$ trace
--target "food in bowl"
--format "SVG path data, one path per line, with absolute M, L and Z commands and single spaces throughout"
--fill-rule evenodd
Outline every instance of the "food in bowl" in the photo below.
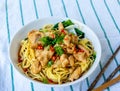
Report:
M 32 30 L 28 32 L 25 39 L 21 40 L 20 46 L 18 54 L 18 66 L 23 70 L 25 74 L 35 80 L 48 84 L 61 84 L 69 82 L 71 82 L 80 78 L 91 66 L 95 60 L 96 56 L 96 53 L 93 46 L 91 41 L 87 38 L 86 39 L 84 31 L 81 30 L 79 26 L 75 26 L 75 24 L 69 19 L 62 22 L 58 22 L 57 24 L 48 24 L 44 26 L 38 30 Z M 71 29 L 73 30 L 71 33 Z M 71 27 L 72 25 L 72 29 Z

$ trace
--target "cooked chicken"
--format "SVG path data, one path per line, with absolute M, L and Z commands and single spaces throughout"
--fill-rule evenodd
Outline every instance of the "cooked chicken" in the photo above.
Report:
M 59 32 L 60 31 L 64 29 L 64 27 L 62 23 L 60 22 L 58 25 L 59 30 L 58 28 Z
M 38 57 L 42 54 L 43 50 L 35 50 L 35 56 Z
M 86 61 L 86 58 L 84 53 L 78 52 L 76 53 L 74 53 L 73 56 L 74 56 L 76 60 L 81 61 Z
M 66 54 L 62 54 L 60 58 L 61 64 L 62 62 L 62 67 L 66 67 L 69 63 L 69 62 L 68 58 Z
M 39 61 L 37 60 L 33 61 L 33 63 L 31 65 L 31 72 L 34 74 L 36 74 L 40 72 L 41 70 L 41 66 Z
M 80 67 L 77 67 L 74 72 L 70 75 L 69 80 L 72 81 L 79 78 L 81 74 L 81 72 L 82 72 Z
M 68 59 L 64 59 L 64 61 L 62 63 L 62 67 L 67 67 L 69 63 Z
M 89 50 L 88 50 L 81 45 L 78 45 L 79 48 L 85 51 L 86 55 L 89 56 L 90 56 Z
M 49 60 L 48 59 L 46 56 L 41 55 L 41 56 L 37 58 L 40 62 L 43 68 L 46 64 L 47 64 Z
M 43 33 L 38 31 L 39 30 L 33 30 L 29 32 L 28 35 L 28 40 L 30 41 L 31 45 L 32 48 L 36 48 L 37 47 L 39 38 L 44 36 L 44 34 Z
M 74 67 L 70 68 L 69 69 L 69 73 L 73 73 L 74 69 L 76 68 Z
M 67 35 L 66 35 L 63 40 L 64 44 L 68 46 L 70 45 L 71 40 L 71 36 Z
M 56 60 L 54 64 L 53 65 L 52 64 L 53 68 L 61 67 L 62 64 L 60 60 Z
M 73 53 L 75 49 L 75 45 L 71 43 L 70 43 L 68 47 L 67 45 L 67 53 L 72 54 L 73 54 Z
M 72 43 L 78 44 L 78 38 L 79 40 L 78 36 L 74 35 L 70 35 L 72 36 L 72 41 L 71 39 Z
M 47 50 L 47 55 L 48 59 L 51 59 L 52 55 L 53 57 L 54 51 L 49 50 L 48 52 Z
M 74 62 L 75 60 L 73 56 L 72 55 L 68 57 L 70 65 L 73 66 L 74 66 Z
M 49 50 L 50 51 L 43 49 L 45 50 L 37 50 L 35 51 L 35 55 L 37 59 L 38 60 L 39 60 L 42 66 L 43 68 L 51 58 L 53 56 L 54 52 L 55 51 L 51 51 Z

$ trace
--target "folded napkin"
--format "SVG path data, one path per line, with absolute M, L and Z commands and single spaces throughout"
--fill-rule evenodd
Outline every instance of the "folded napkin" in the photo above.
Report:
M 81 88 L 81 91 L 86 91 L 96 76 L 100 71 L 108 59 L 120 44 L 120 0 L 28 0 L 1 0 L 0 3 L 0 91 L 80 91 L 80 88 Z M 30 82 L 18 73 L 14 67 L 12 66 L 10 62 L 8 49 L 11 41 L 16 32 L 23 26 L 36 19 L 40 19 L 46 17 L 50 17 L 48 16 L 63 17 L 67 17 L 76 19 L 82 22 L 90 27 L 97 35 L 100 40 L 102 48 L 102 54 L 101 61 L 99 65 L 96 69 L 88 78 L 83 81 L 82 82 L 80 87 L 80 83 L 65 87 L 57 88 L 59 87 L 52 87 L 54 88 L 49 87 L 45 87 L 35 83 L 31 82 Z M 109 75 L 120 63 L 120 51 L 116 57 L 115 57 L 113 61 L 96 86 L 98 86 L 104 82 L 105 80 Z M 106 89 L 105 91 L 120 91 L 120 83 L 118 83 Z M 119 71 L 116 75 L 120 74 Z

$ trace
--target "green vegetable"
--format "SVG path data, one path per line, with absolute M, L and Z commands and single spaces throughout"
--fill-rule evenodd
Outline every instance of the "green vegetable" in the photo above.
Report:
M 57 40 L 59 36 L 59 35 L 56 31 L 55 34 L 55 38 L 52 42 L 53 45 L 56 44 Z
M 59 43 L 63 42 L 63 40 L 65 36 L 64 34 L 58 35 L 59 34 L 55 34 L 55 38 L 52 42 L 53 45 L 57 43 L 59 44 Z
M 58 23 L 54 25 L 52 29 L 53 30 L 57 30 L 58 28 Z
M 65 29 L 65 27 L 75 24 L 69 19 L 65 21 L 62 21 L 62 23 L 64 27 Z M 59 29 L 58 28 L 58 24 L 60 23 L 58 23 L 54 25 L 52 29 L 55 30 Z
M 96 58 L 96 52 L 94 51 L 92 55 L 94 58 L 95 60 Z
M 27 37 L 23 40 L 27 40 L 28 38 Z
M 63 42 L 63 40 L 65 36 L 66 35 L 61 35 L 57 37 L 56 37 L 54 41 L 55 45 L 57 42 L 58 44 L 62 42 Z
M 62 23 L 64 27 L 66 27 L 74 24 L 73 23 L 71 20 L 65 20 L 67 21 L 63 21 Z
M 80 31 L 78 28 L 74 28 L 76 33 L 79 37 L 80 38 L 84 38 L 85 35 L 84 32 Z
M 96 52 L 95 51 L 90 55 L 90 59 L 94 61 L 96 58 Z
M 47 84 L 48 82 L 48 81 L 45 77 L 43 80 L 43 83 Z
M 57 40 L 57 38 L 55 38 L 52 42 L 53 45 L 55 45 Z
M 47 36 L 45 37 L 43 37 L 39 39 L 42 43 L 43 46 L 54 45 L 57 43 L 59 44 L 60 43 L 63 41 L 65 35 L 60 35 L 60 37 L 57 33 L 55 39 L 53 39 Z
M 62 35 L 58 37 L 56 43 L 58 43 L 58 44 L 62 42 L 64 38 L 65 35 Z
M 55 46 L 57 47 L 53 47 L 55 48 L 55 51 L 60 57 L 64 52 L 61 46 Z
M 40 38 L 40 40 L 42 43 L 42 45 L 46 46 L 51 44 L 53 40 L 53 39 L 47 36 L 45 37 Z
M 47 65 L 49 66 L 47 67 L 51 67 L 53 65 L 53 61 L 51 60 L 50 60 Z

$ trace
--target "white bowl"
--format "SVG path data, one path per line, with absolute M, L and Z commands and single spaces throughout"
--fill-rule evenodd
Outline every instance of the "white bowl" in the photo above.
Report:
M 28 32 L 34 29 L 40 29 L 43 25 L 48 24 L 54 24 L 61 21 L 66 20 L 69 18 L 64 18 L 60 19 L 62 18 L 48 17 L 50 18 L 45 18 L 37 20 L 34 21 L 28 24 L 22 28 L 16 33 L 11 42 L 9 50 L 9 54 L 11 61 L 11 62 L 18 72 L 24 77 L 33 82 L 35 82 L 42 85 L 47 86 L 54 87 L 58 87 L 72 85 L 76 83 L 78 83 L 85 79 L 85 78 L 89 77 L 91 73 L 95 70 L 99 63 L 101 56 L 101 47 L 100 42 L 97 36 L 96 35 L 90 28 L 78 21 L 73 19 L 69 19 L 71 20 L 75 23 L 77 23 L 81 28 L 82 26 L 82 32 L 83 30 L 85 34 L 85 38 L 86 37 L 91 41 L 93 45 L 97 55 L 96 54 L 96 58 L 93 64 L 85 74 L 84 74 L 78 79 L 72 82 L 62 84 L 58 85 L 60 84 L 44 84 L 44 83 L 33 80 L 29 77 L 26 76 L 20 69 L 17 65 L 18 61 L 17 62 L 18 58 L 18 52 L 20 45 L 20 41 L 26 37 Z

